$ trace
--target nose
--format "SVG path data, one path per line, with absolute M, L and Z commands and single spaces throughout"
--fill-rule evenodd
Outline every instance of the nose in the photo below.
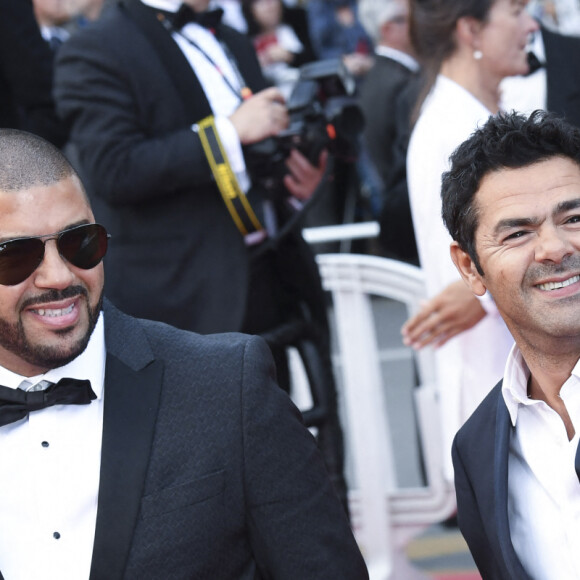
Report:
M 527 19 L 526 22 L 526 27 L 529 34 L 531 34 L 539 30 L 539 24 L 536 19 L 532 17 L 528 10 L 524 11 L 524 12 Z
M 65 259 L 59 254 L 55 239 L 45 242 L 45 251 L 43 260 L 34 273 L 34 283 L 37 287 L 42 288 L 63 289 L 71 285 L 74 280 L 74 275 Z
M 542 229 L 538 234 L 538 241 L 535 248 L 535 258 L 537 262 L 542 262 L 549 261 L 555 263 L 560 263 L 566 256 L 570 255 L 575 251 L 573 246 L 564 232 L 556 227 Z

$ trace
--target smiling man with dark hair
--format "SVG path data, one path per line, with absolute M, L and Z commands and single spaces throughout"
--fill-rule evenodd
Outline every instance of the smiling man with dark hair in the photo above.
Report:
M 528 117 L 516 114 L 494 116 L 453 153 L 451 170 L 445 174 L 442 182 L 443 217 L 453 240 L 451 254 L 457 269 L 478 297 L 489 291 L 516 342 L 506 364 L 504 377 L 457 434 L 453 448 L 459 524 L 484 580 L 577 578 L 580 574 L 580 557 L 577 549 L 580 539 L 580 456 L 578 450 L 580 415 L 580 131 L 551 114 L 537 112 Z

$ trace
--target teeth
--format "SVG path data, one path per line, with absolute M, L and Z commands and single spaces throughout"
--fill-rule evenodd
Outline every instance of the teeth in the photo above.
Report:
M 563 288 L 579 281 L 580 281 L 580 275 L 577 275 L 561 282 L 550 282 L 543 284 L 538 285 L 538 289 L 549 291 L 557 289 Z
M 68 307 L 64 309 L 39 309 L 35 312 L 41 316 L 53 317 L 57 317 L 62 316 L 68 314 L 72 311 L 74 307 L 74 303 Z

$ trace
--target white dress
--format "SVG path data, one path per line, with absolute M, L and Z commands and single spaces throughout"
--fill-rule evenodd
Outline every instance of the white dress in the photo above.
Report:
M 425 273 L 428 297 L 433 297 L 451 283 L 461 279 L 450 257 L 449 247 L 452 240 L 441 219 L 441 174 L 449 169 L 449 157 L 458 145 L 468 138 L 476 128 L 484 123 L 491 114 L 476 98 L 459 85 L 440 74 L 421 110 L 419 118 L 412 132 L 407 155 L 407 173 L 410 202 L 421 266 Z M 452 467 L 450 453 L 452 441 L 456 432 L 502 375 L 513 340 L 490 297 L 486 295 L 481 302 L 488 313 L 477 325 L 450 340 L 443 346 L 435 350 L 437 379 L 440 396 L 443 427 L 443 442 L 447 477 L 452 479 Z

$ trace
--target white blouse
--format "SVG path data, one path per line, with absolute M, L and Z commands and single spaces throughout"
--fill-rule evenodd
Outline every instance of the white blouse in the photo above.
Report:
M 407 173 L 410 202 L 421 266 L 425 273 L 428 297 L 433 297 L 451 283 L 461 279 L 448 253 L 451 239 L 442 221 L 440 192 L 442 172 L 449 170 L 449 157 L 456 147 L 469 137 L 476 128 L 487 120 L 491 114 L 471 93 L 446 77 L 439 75 L 421 110 L 419 118 L 412 132 L 407 155 Z M 486 296 L 481 302 L 488 313 L 477 325 L 455 337 L 435 351 L 437 379 L 440 396 L 443 427 L 443 440 L 447 476 L 451 481 L 453 474 L 450 453 L 452 441 L 456 432 L 502 375 L 513 340 L 490 297 Z

